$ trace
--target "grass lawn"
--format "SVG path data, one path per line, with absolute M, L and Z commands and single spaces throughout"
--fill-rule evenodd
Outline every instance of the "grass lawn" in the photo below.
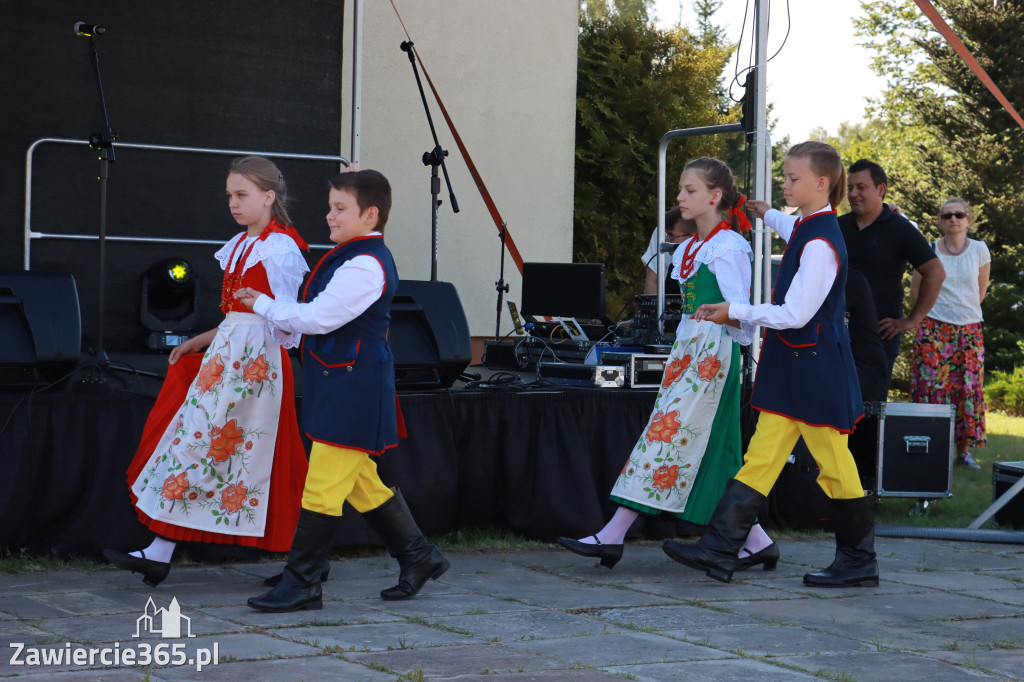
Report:
M 953 497 L 934 499 L 925 514 L 912 516 L 907 512 L 917 501 L 909 498 L 885 498 L 879 506 L 875 522 L 881 525 L 912 525 L 938 527 L 965 528 L 993 502 L 992 470 L 993 462 L 1024 461 L 1024 417 L 1013 417 L 997 411 L 986 414 L 988 443 L 985 447 L 972 450 L 972 455 L 982 467 L 979 471 L 955 466 L 953 473 Z M 996 528 L 994 520 L 990 520 L 983 528 Z

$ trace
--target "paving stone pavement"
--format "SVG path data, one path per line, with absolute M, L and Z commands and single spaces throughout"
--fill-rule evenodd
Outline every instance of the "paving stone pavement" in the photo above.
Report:
M 245 606 L 245 599 L 262 591 L 259 579 L 280 570 L 281 562 L 176 566 L 157 590 L 146 587 L 139 578 L 107 566 L 0 575 L 0 676 L 32 680 L 542 680 L 861 680 L 940 681 L 1024 679 L 1024 546 L 881 537 L 876 542 L 883 583 L 877 588 L 826 590 L 804 587 L 802 574 L 828 564 L 834 551 L 830 537 L 781 542 L 782 558 L 777 570 L 739 573 L 731 584 L 721 584 L 669 560 L 656 542 L 628 542 L 623 560 L 611 571 L 553 545 L 533 550 L 449 553 L 452 569 L 410 601 L 386 602 L 378 598 L 379 589 L 393 585 L 396 568 L 386 556 L 334 561 L 323 610 L 283 614 L 256 613 Z M 183 638 L 160 637 L 161 616 L 145 608 L 152 597 L 155 609 L 180 607 Z M 169 659 L 141 665 L 146 655 Z M 200 671 L 195 661 L 209 658 Z

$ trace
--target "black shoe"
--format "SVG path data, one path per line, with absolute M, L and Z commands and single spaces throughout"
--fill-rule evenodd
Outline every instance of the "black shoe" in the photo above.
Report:
M 269 587 L 274 587 L 280 583 L 283 577 L 283 572 L 269 577 L 263 581 L 263 585 Z M 329 560 L 325 560 L 321 574 L 320 581 L 325 583 L 328 579 L 330 571 L 330 564 Z
M 143 574 L 143 582 L 152 587 L 157 587 L 169 574 L 169 562 L 159 562 L 151 560 L 145 558 L 144 552 L 140 550 L 141 557 L 136 557 L 130 554 L 116 550 L 104 549 L 102 553 L 109 561 L 119 568 Z
M 833 511 L 833 519 L 835 524 L 836 552 L 834 561 L 828 568 L 805 575 L 803 580 L 806 585 L 817 587 L 876 587 L 879 583 L 879 574 L 874 547 L 874 500 L 872 496 L 860 498 L 830 501 Z
M 763 564 L 763 570 L 768 571 L 775 570 L 780 557 L 780 553 L 777 544 L 773 542 L 771 545 L 757 552 L 744 557 L 740 557 L 735 561 L 734 571 L 740 571 L 747 570 L 759 564 Z
M 339 517 L 319 513 L 302 508 L 300 513 L 288 559 L 280 581 L 272 590 L 260 596 L 248 599 L 247 604 L 252 608 L 267 612 L 288 612 L 322 608 L 322 591 L 320 578 Z
M 623 551 L 623 544 L 602 544 L 596 535 L 592 535 L 597 544 L 590 544 L 566 537 L 558 537 L 556 542 L 575 554 L 586 557 L 599 558 L 602 566 L 611 569 L 620 561 Z
M 684 544 L 670 540 L 663 545 L 663 551 L 674 560 L 692 568 L 706 572 L 707 576 L 725 583 L 730 582 L 738 561 L 737 555 L 766 500 L 764 495 L 735 479 L 729 479 L 703 536 L 698 543 Z
M 391 556 L 398 560 L 400 573 L 398 585 L 381 591 L 381 599 L 396 600 L 406 599 L 416 595 L 428 580 L 435 580 L 448 570 L 450 563 L 436 546 L 427 541 L 418 527 L 399 490 L 395 489 L 393 497 L 374 509 L 364 513 L 364 517 L 384 542 Z

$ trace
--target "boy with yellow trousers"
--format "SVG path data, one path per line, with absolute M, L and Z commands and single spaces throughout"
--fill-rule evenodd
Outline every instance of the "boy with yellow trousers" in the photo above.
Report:
M 235 296 L 280 328 L 303 333 L 303 427 L 313 442 L 298 524 L 284 572 L 271 591 L 248 600 L 248 606 L 262 611 L 281 612 L 322 608 L 322 580 L 326 578 L 326 559 L 344 502 L 348 501 L 380 535 L 392 556 L 398 560 L 401 571 L 398 585 L 380 592 L 383 599 L 404 599 L 415 595 L 428 579 L 437 579 L 450 565 L 438 548 L 424 539 L 400 493 L 385 486 L 377 474 L 375 458 L 397 444 L 401 419 L 395 391 L 393 357 L 388 340 L 391 302 L 398 284 L 396 265 L 382 237 L 391 205 L 391 188 L 386 178 L 375 170 L 342 173 L 331 182 L 328 219 L 331 240 L 339 245 L 322 258 L 310 276 L 301 303 L 280 302 L 245 288 Z

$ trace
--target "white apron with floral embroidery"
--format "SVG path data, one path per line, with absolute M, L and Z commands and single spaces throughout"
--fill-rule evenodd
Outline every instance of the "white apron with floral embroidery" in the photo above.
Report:
M 648 424 L 629 457 L 611 492 L 612 496 L 669 512 L 678 513 L 684 510 L 708 444 L 711 426 L 720 403 L 721 395 L 732 359 L 732 340 L 724 326 L 706 321 L 699 322 L 690 318 L 678 332 Z
M 131 487 L 138 500 L 137 507 L 152 519 L 192 529 L 243 536 L 263 536 L 283 388 L 281 346 L 272 339 L 263 317 L 251 313 L 229 312 L 204 356 L 202 365 L 177 416 L 164 433 L 150 462 Z

